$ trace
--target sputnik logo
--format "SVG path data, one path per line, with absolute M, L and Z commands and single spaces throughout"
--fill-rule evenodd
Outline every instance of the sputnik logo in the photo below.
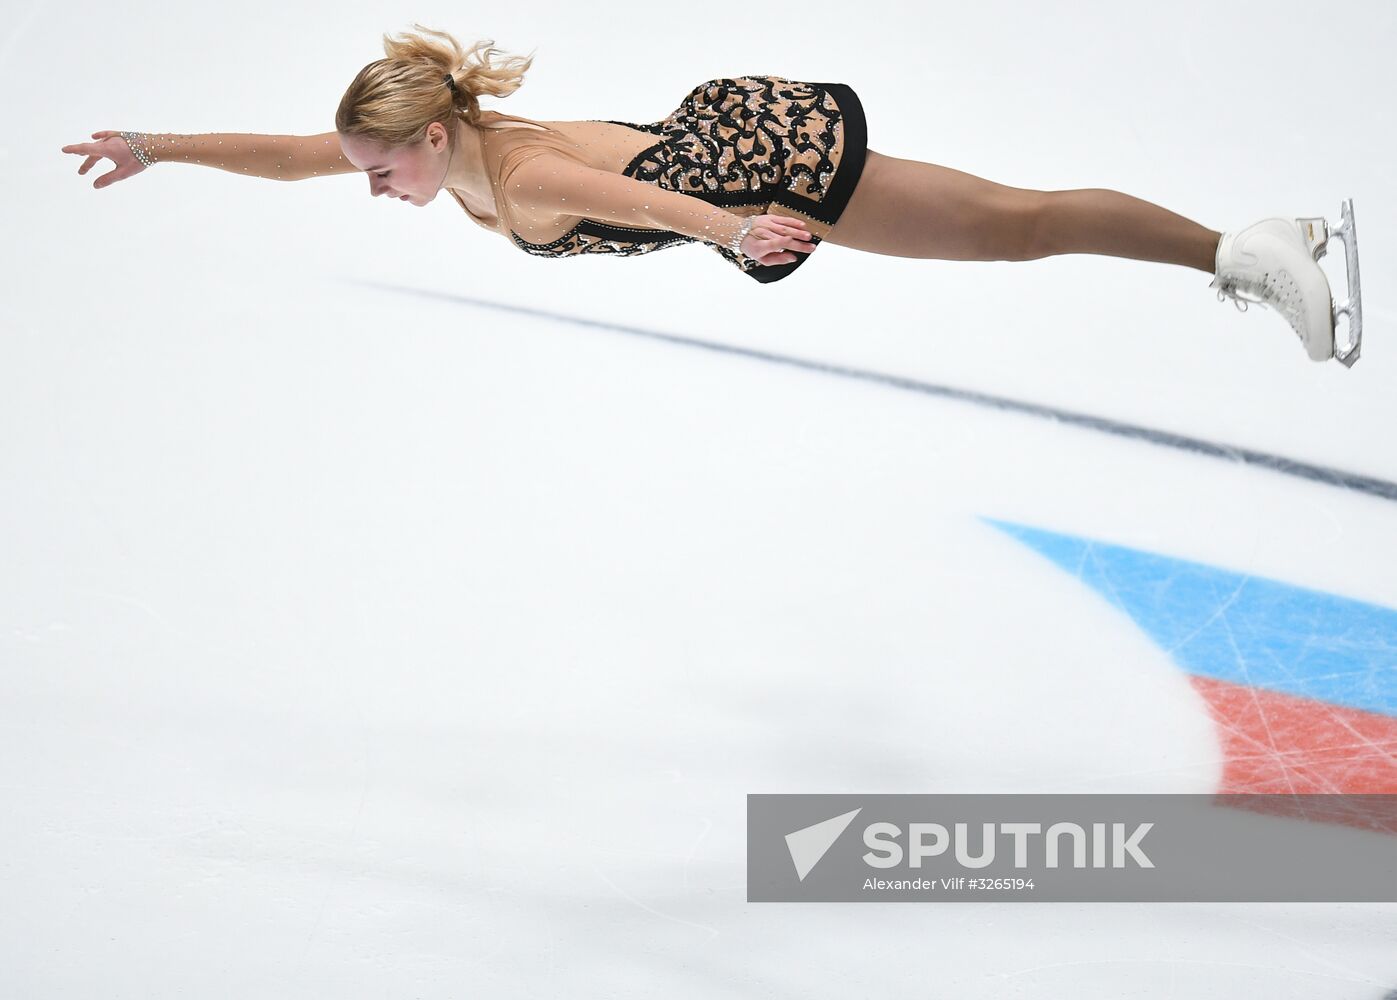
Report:
M 784 837 L 800 882 L 806 876 L 824 856 L 860 811 L 862 807 L 788 834 Z

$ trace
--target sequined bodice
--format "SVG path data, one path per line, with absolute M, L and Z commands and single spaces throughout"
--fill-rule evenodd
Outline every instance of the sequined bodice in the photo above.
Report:
M 529 146 L 544 139 L 531 125 L 553 130 L 547 142 L 557 149 L 561 139 L 572 146 L 571 156 L 589 166 L 694 197 L 741 216 L 767 213 L 779 195 L 791 195 L 782 211 L 803 199 L 818 203 L 838 165 L 843 143 L 840 111 L 823 87 L 771 75 L 712 79 L 693 89 L 669 116 L 651 124 L 609 120 L 538 122 L 528 118 L 490 114 L 478 131 L 499 214 L 494 223 L 473 213 L 455 191 L 451 192 L 474 222 L 509 238 L 521 250 L 539 256 L 561 257 L 586 253 L 637 255 L 699 240 L 678 232 L 629 226 L 611 220 L 552 214 L 536 217 L 521 211 L 516 192 L 511 189 L 510 162 L 528 155 Z M 757 266 L 719 244 L 705 243 L 743 271 Z

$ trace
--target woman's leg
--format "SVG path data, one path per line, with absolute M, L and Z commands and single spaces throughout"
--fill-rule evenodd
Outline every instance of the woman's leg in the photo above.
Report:
M 825 242 L 886 255 L 950 260 L 1021 261 L 1068 253 L 1099 254 L 1188 266 L 1212 274 L 1220 233 L 1141 199 L 1106 189 L 1043 191 L 1008 187 L 956 170 L 924 162 L 891 157 L 869 150 L 856 192 Z

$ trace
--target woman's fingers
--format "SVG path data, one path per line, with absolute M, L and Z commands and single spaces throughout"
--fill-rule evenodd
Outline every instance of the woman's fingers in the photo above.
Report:
M 86 156 L 78 171 L 78 175 L 84 175 L 97 163 L 103 158 L 103 154 L 97 151 L 93 145 L 84 143 L 63 146 L 61 152 Z
M 763 217 L 770 227 L 787 235 L 794 235 L 808 238 L 810 234 L 807 223 L 801 218 L 769 215 Z
M 786 263 L 797 259 L 796 254 L 808 254 L 814 251 L 815 244 L 804 220 L 798 218 L 772 215 L 763 215 L 760 219 L 761 236 L 770 243 L 769 253 L 775 254 L 774 263 Z M 779 253 L 783 250 L 789 252 Z
M 111 143 L 111 138 L 120 134 L 109 129 L 93 133 L 94 142 L 75 143 L 62 147 L 61 152 L 84 156 L 84 160 L 78 170 L 79 175 L 85 175 L 104 158 L 112 161 L 113 169 L 95 180 L 92 187 L 102 189 L 139 171 L 132 159 L 124 154 L 122 143 Z
M 813 251 L 813 247 L 808 244 L 782 239 L 778 240 L 766 241 L 767 245 L 758 256 L 760 262 L 767 265 L 794 262 L 800 254 L 807 254 Z
M 103 155 L 97 143 L 78 143 L 63 146 L 61 152 L 79 155 L 87 156 L 83 170 Z
M 772 215 L 762 215 L 754 218 L 752 227 L 749 233 L 758 243 L 756 258 L 760 264 L 767 266 L 792 262 L 799 259 L 799 254 L 810 254 L 816 245 L 804 219 Z
M 104 146 L 110 145 L 102 141 L 119 133 L 113 131 L 105 130 L 92 133 L 92 138 L 97 141 L 70 144 L 61 147 L 61 151 L 67 153 L 95 155 L 111 155 L 104 152 Z
M 776 235 L 767 240 L 771 252 L 783 250 L 788 250 L 807 254 L 813 251 L 816 245 L 804 236 L 790 236 Z
M 101 176 L 94 182 L 93 187 L 98 189 L 103 188 L 122 179 L 127 175 L 120 166 Z

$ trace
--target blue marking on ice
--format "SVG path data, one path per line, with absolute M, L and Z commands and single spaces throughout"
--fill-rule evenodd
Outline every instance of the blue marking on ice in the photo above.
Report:
M 1135 549 L 988 518 L 980 519 L 1023 542 L 1084 582 L 1133 619 L 1188 672 L 1196 675 L 1384 714 L 1397 715 L 1397 610 L 1318 590 Z

